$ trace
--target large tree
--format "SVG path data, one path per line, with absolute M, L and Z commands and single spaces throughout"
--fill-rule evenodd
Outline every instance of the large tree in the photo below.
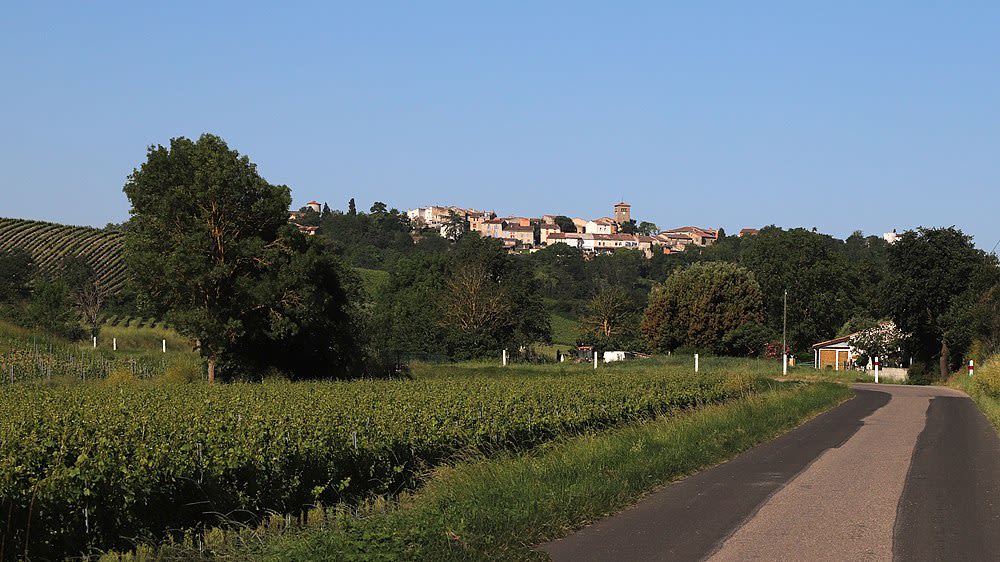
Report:
M 940 377 L 944 378 L 961 361 L 963 350 L 956 345 L 968 340 L 963 334 L 971 305 L 979 300 L 978 296 L 989 290 L 997 281 L 997 266 L 995 257 L 975 248 L 970 237 L 953 227 L 945 228 L 922 228 L 904 233 L 888 252 L 888 273 L 882 294 L 889 313 L 901 330 L 912 335 L 911 341 L 916 359 L 926 365 L 937 359 Z
M 632 350 L 637 340 L 638 311 L 628 293 L 619 287 L 611 287 L 599 293 L 588 303 L 586 313 L 581 319 L 581 335 L 585 342 L 596 345 L 600 349 L 625 349 Z
M 96 337 L 99 333 L 101 312 L 107 295 L 103 286 L 96 272 L 86 259 L 77 255 L 67 255 L 61 260 L 60 269 L 60 276 L 69 289 L 69 295 L 79 317 L 90 328 L 90 335 Z
M 462 358 L 494 356 L 502 349 L 516 349 L 536 342 L 551 341 L 549 316 L 541 297 L 541 282 L 533 276 L 527 256 L 510 256 L 497 240 L 471 235 L 460 238 L 446 253 L 431 253 L 399 261 L 391 273 L 390 281 L 375 306 L 374 317 L 375 337 L 384 349 L 400 353 L 430 353 Z
M 62 279 L 46 279 L 42 278 L 35 281 L 33 285 L 33 293 L 27 314 L 30 324 L 46 332 L 71 339 L 79 339 L 83 334 L 82 330 L 76 320 L 70 298 L 68 286 Z
M 753 273 L 737 265 L 720 262 L 710 262 L 693 265 L 675 272 L 661 285 L 656 286 L 650 294 L 641 327 L 648 348 L 654 352 L 667 352 L 683 346 L 719 351 L 727 334 L 747 324 L 763 322 L 763 303 L 760 288 Z
M 710 247 L 706 253 L 714 258 L 732 242 L 738 250 L 738 263 L 754 273 L 762 292 L 766 322 L 769 328 L 780 333 L 782 326 L 784 303 L 784 291 L 788 290 L 787 309 L 788 343 L 795 350 L 805 350 L 815 342 L 831 338 L 848 319 L 862 311 L 877 315 L 877 311 L 870 311 L 864 297 L 865 293 L 859 287 L 862 283 L 857 270 L 845 256 L 842 242 L 831 237 L 799 228 L 786 230 L 771 226 L 761 229 L 759 234 L 743 238 L 727 237 L 726 242 L 718 248 Z M 878 271 L 871 271 L 865 279 L 879 280 Z
M 287 224 L 287 210 L 291 200 L 289 188 L 265 182 L 250 159 L 229 148 L 221 138 L 205 133 L 196 142 L 183 137 L 172 139 L 169 147 L 151 146 L 144 163 L 130 175 L 124 189 L 132 204 L 130 225 L 125 239 L 126 259 L 143 299 L 155 312 L 165 315 L 181 333 L 196 340 L 201 354 L 207 359 L 209 381 L 214 381 L 218 362 L 239 353 L 248 343 L 265 339 L 273 341 L 303 332 L 305 322 L 312 318 L 302 307 L 307 303 L 326 302 L 313 291 L 330 291 L 337 281 L 336 275 L 321 274 L 309 261 L 294 258 L 303 251 L 300 234 Z M 347 321 L 344 306 L 334 306 L 334 321 Z M 275 284 L 275 278 L 293 271 L 301 272 L 301 276 Z M 328 285 L 316 286 L 315 277 L 324 277 Z

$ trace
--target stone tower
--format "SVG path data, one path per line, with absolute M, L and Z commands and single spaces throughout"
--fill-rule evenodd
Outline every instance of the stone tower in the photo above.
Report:
M 620 202 L 614 205 L 614 215 L 615 221 L 619 224 L 627 223 L 631 220 L 630 213 L 630 205 L 624 202 Z

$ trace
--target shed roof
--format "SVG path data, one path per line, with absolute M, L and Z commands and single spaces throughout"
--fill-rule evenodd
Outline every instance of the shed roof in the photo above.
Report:
M 854 334 L 851 334 L 844 336 L 821 342 L 815 344 L 810 347 L 813 349 L 817 349 L 825 347 L 831 347 L 839 344 L 848 342 Z

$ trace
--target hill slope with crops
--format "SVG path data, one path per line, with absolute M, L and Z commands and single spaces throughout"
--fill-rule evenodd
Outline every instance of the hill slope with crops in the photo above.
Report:
M 19 248 L 29 252 L 41 271 L 47 273 L 56 273 L 65 255 L 75 255 L 84 258 L 97 274 L 104 287 L 112 294 L 123 288 L 126 280 L 126 269 L 122 255 L 123 234 L 91 227 L 73 226 L 23 219 L 0 218 L 0 251 L 7 251 Z

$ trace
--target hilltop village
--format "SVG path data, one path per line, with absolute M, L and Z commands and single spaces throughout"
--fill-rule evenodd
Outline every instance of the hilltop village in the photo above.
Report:
M 613 215 L 593 219 L 573 218 L 563 215 L 547 214 L 540 217 L 500 216 L 495 212 L 452 206 L 428 206 L 407 210 L 405 214 L 411 224 L 415 239 L 428 231 L 435 231 L 445 238 L 454 239 L 466 232 L 477 232 L 483 237 L 499 239 L 510 252 L 532 252 L 560 242 L 581 250 L 588 255 L 609 253 L 622 248 L 643 251 L 649 258 L 655 253 L 669 254 L 682 251 L 689 245 L 708 247 L 720 237 L 719 229 L 690 226 L 661 230 L 654 224 L 645 221 L 638 223 L 631 217 L 631 204 L 620 202 L 613 206 Z M 299 211 L 291 211 L 289 219 L 305 234 L 315 234 L 319 227 L 306 224 L 305 215 L 311 212 L 320 213 L 323 205 L 316 201 L 311 201 Z M 743 228 L 738 236 L 757 234 L 757 229 Z

